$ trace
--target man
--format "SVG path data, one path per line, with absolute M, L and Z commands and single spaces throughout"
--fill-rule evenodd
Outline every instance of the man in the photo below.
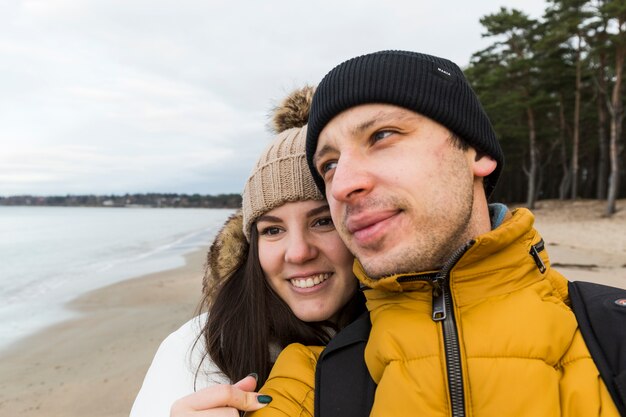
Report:
M 327 198 L 339 234 L 357 258 L 354 270 L 365 289 L 372 326 L 365 353 L 365 363 L 377 387 L 371 416 L 619 416 L 581 335 L 569 305 L 567 280 L 551 269 L 541 236 L 533 228 L 533 215 L 526 209 L 510 212 L 502 205 L 488 205 L 487 199 L 498 179 L 504 159 L 490 122 L 458 66 L 446 59 L 405 51 L 384 51 L 351 59 L 334 68 L 319 84 L 310 111 L 306 153 L 314 179 Z M 311 415 L 315 365 L 319 351 L 296 345 L 284 350 L 262 392 L 272 394 L 273 404 L 258 412 L 262 415 Z

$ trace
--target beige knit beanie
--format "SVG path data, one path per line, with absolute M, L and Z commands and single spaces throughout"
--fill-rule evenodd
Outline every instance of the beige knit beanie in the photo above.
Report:
M 243 231 L 249 242 L 251 226 L 259 216 L 287 202 L 310 200 L 324 200 L 323 196 L 316 186 L 307 164 L 305 151 L 306 127 L 311 100 L 314 92 L 314 87 L 307 86 L 293 92 L 275 109 L 273 119 L 273 127 L 277 135 L 273 141 L 265 150 L 260 157 L 245 185 L 242 197 Z

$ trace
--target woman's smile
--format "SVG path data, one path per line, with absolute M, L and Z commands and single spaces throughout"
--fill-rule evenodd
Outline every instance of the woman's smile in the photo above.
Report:
M 299 289 L 307 289 L 317 287 L 323 283 L 331 277 L 332 273 L 322 273 L 318 274 L 312 275 L 308 277 L 294 278 L 289 280 L 293 286 Z

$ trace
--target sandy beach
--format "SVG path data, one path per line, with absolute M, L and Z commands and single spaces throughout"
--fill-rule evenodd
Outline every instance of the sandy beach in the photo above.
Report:
M 153 355 L 162 339 L 194 315 L 200 298 L 202 271 L 206 249 L 187 255 L 185 267 L 136 278 L 93 291 L 73 301 L 69 306 L 81 313 L 80 317 L 54 326 L 20 341 L 0 354 L 0 414 L 6 416 L 120 417 L 127 416 Z M 612 219 L 603 218 L 604 203 L 592 201 L 565 202 L 551 201 L 539 202 L 535 211 L 537 228 L 544 238 L 553 265 L 569 279 L 595 281 L 626 288 L 626 199 L 618 202 L 619 211 Z
M 0 354 L 0 415 L 9 416 L 83 417 L 87 416 L 100 417 L 127 416 L 145 373 L 159 344 L 163 338 L 193 316 L 200 300 L 203 265 L 207 248 L 186 255 L 186 265 L 181 268 L 147 275 L 102 288 L 82 296 L 72 302 L 69 307 L 83 313 L 79 318 L 53 326 L 19 342 Z
M 626 288 L 626 199 L 618 200 L 618 212 L 610 218 L 603 217 L 605 203 L 601 201 L 589 201 L 563 202 L 555 200 L 539 202 L 534 212 L 536 217 L 535 226 L 546 242 L 552 265 L 568 279 L 595 282 Z

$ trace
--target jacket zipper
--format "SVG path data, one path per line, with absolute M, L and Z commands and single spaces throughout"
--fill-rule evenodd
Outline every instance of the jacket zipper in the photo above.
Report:
M 449 283 L 447 279 L 443 279 L 440 288 L 438 296 L 435 297 L 435 290 L 433 290 L 433 308 L 443 308 L 443 314 L 439 312 L 439 317 L 435 317 L 435 310 L 433 310 L 433 320 L 442 322 L 447 372 L 448 384 L 451 403 L 451 413 L 452 417 L 465 417 L 464 400 L 464 390 L 460 351 L 458 338 L 458 334 L 454 317 L 452 299 L 449 288 Z
M 432 278 L 430 278 L 433 286 L 432 303 L 432 319 L 437 322 L 442 322 L 447 373 L 448 384 L 451 403 L 451 413 L 452 417 L 465 417 L 463 378 L 458 333 L 453 312 L 453 304 L 449 282 L 449 275 L 452 268 L 466 251 L 474 244 L 474 240 L 467 243 L 467 244 L 455 251 L 443 268 Z M 414 281 L 413 277 L 406 277 L 397 280 L 403 282 L 410 281 Z

